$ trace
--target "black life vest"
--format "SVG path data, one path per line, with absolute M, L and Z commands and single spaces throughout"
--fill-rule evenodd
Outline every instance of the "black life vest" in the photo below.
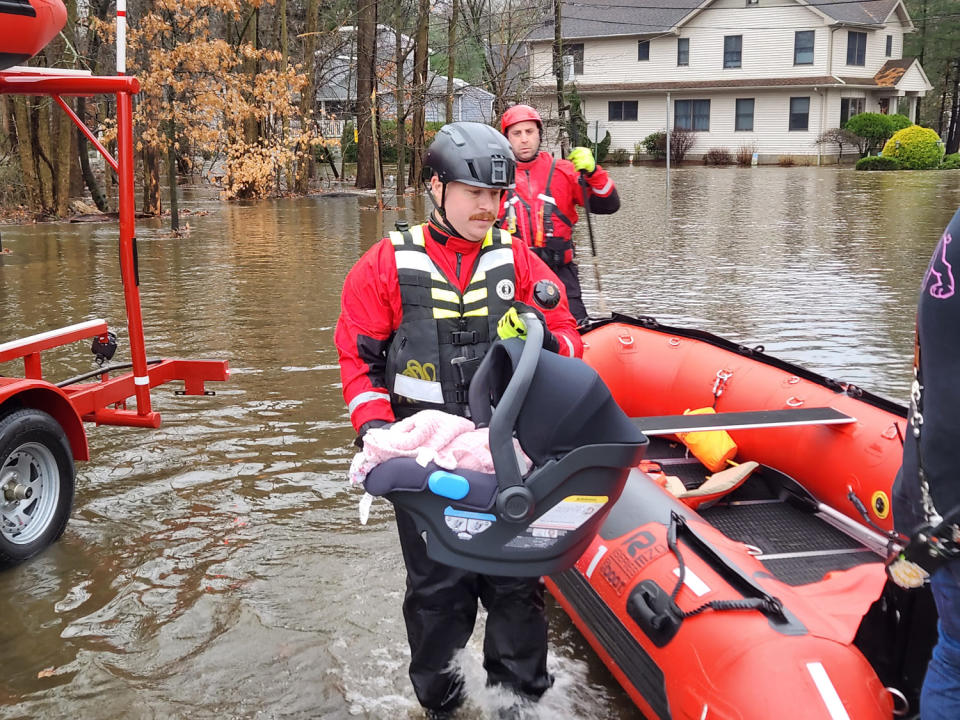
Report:
M 504 226 L 517 237 L 524 238 L 533 251 L 553 270 L 571 262 L 574 257 L 574 245 L 572 239 L 573 223 L 559 208 L 559 203 L 552 193 L 552 181 L 556 166 L 556 160 L 552 157 L 544 188 L 537 196 L 526 199 L 519 194 L 516 189 L 511 189 L 506 192 Z M 527 188 L 530 188 L 530 170 L 518 170 L 518 174 L 525 171 L 528 176 Z
M 402 321 L 391 341 L 387 354 L 386 381 L 395 415 L 401 419 L 423 409 L 437 409 L 468 417 L 467 393 L 470 381 L 490 345 L 497 339 L 497 322 L 514 302 L 516 284 L 511 235 L 495 227 L 488 233 L 475 260 L 468 286 L 461 295 L 456 283 L 451 283 L 430 259 L 425 249 L 424 224 L 403 232 L 391 232 L 389 236 L 394 247 L 403 311 Z

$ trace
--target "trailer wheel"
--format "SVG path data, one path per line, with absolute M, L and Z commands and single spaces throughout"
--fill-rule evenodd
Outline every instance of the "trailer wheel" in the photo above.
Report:
M 26 407 L 0 418 L 0 566 L 14 565 L 38 553 L 61 536 L 66 526 L 72 506 L 75 483 L 74 464 L 68 441 L 59 423 L 49 413 Z

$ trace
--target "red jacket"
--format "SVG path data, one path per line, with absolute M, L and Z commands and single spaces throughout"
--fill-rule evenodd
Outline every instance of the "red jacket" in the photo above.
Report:
M 402 303 L 393 244 L 385 237 L 365 253 L 347 275 L 342 292 L 341 311 L 335 332 L 335 342 L 338 351 L 344 399 L 350 411 L 351 421 L 356 430 L 370 420 L 394 421 L 385 379 L 386 351 L 402 319 Z M 561 301 L 557 307 L 543 312 L 548 329 L 557 337 L 562 355 L 580 357 L 583 347 L 561 283 L 550 269 L 521 243 L 513 243 L 516 301 L 534 305 L 533 288 L 538 281 L 549 278 L 561 290 Z M 448 236 L 431 223 L 425 231 L 427 255 L 450 281 L 455 278 L 461 293 L 469 283 L 471 269 L 482 244 Z
M 580 181 L 580 174 L 569 160 L 554 158 L 544 151 L 528 162 L 519 162 L 517 166 L 515 190 L 505 194 L 500 210 L 503 227 L 535 248 L 547 247 L 563 255 L 555 265 L 570 263 L 573 259 L 572 228 L 578 220 L 577 205 L 583 206 L 584 202 Z M 598 165 L 593 173 L 585 178 L 591 190 L 591 212 L 613 212 L 620 207 L 614 184 L 605 170 Z M 611 209 L 605 208 L 603 200 L 609 199 L 615 202 Z

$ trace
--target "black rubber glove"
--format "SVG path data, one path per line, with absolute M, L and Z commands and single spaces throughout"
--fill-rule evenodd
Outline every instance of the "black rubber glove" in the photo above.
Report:
M 519 314 L 528 313 L 532 313 L 538 318 L 543 328 L 544 333 L 543 348 L 551 352 L 558 353 L 560 345 L 558 340 L 554 334 L 548 329 L 543 313 L 535 307 L 522 302 L 517 301 L 512 304 Z
M 363 448 L 363 438 L 368 431 L 375 428 L 381 428 L 393 426 L 393 423 L 385 420 L 375 419 L 367 422 L 362 425 L 358 432 L 358 434 L 354 441 L 355 445 L 362 450 Z

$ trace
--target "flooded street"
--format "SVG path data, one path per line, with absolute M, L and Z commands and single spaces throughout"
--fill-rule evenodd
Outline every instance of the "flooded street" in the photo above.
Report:
M 91 461 L 79 464 L 74 512 L 62 539 L 42 555 L 0 576 L 0 718 L 422 718 L 406 674 L 408 652 L 401 613 L 404 573 L 390 505 L 377 501 L 365 528 L 357 523 L 358 494 L 346 482 L 354 435 L 341 396 L 333 336 L 343 278 L 361 253 L 393 226 L 397 212 L 376 213 L 370 197 L 318 197 L 238 206 L 197 191 L 185 199 L 191 231 L 185 238 L 171 239 L 159 220 L 138 223 L 140 278 L 148 356 L 229 359 L 232 375 L 211 397 L 176 397 L 171 384 L 154 390 L 154 405 L 164 419 L 159 430 L 88 426 Z M 822 168 L 674 169 L 668 196 L 663 168 L 612 168 L 624 205 L 618 214 L 592 220 L 599 261 L 594 267 L 585 221 L 577 227 L 587 310 L 599 315 L 596 269 L 607 309 L 710 331 L 905 403 L 909 383 L 915 308 L 921 280 L 936 241 L 960 202 L 960 172 L 868 173 Z M 5 255 L 0 255 L 0 342 L 95 318 L 105 318 L 122 342 L 115 361 L 128 361 L 115 223 L 0 226 Z M 541 704 L 541 718 L 633 718 L 633 705 L 557 606 L 551 606 L 551 669 L 558 679 Z M 463 660 L 472 698 L 463 718 L 482 719 L 493 702 L 482 686 L 482 616 Z M 95 367 L 86 341 L 43 355 L 45 376 L 55 382 Z M 20 363 L 0 366 L 0 373 L 22 374 Z

